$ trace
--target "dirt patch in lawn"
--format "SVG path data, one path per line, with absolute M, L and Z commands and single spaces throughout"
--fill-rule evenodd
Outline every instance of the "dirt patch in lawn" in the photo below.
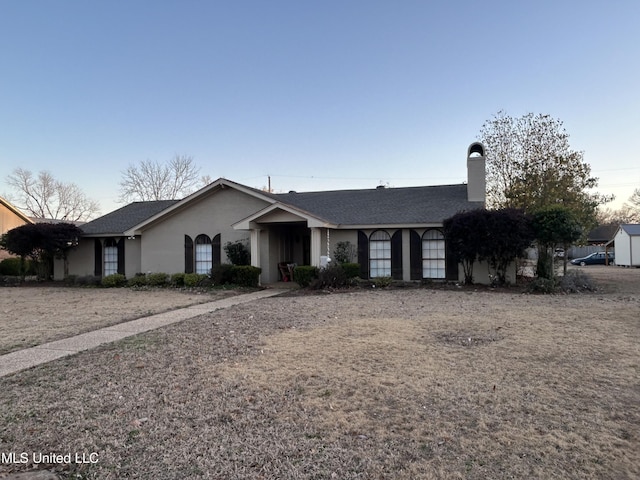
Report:
M 146 479 L 203 478 L 265 479 L 566 478 L 630 479 L 639 477 L 640 404 L 640 291 L 548 296 L 493 291 L 407 289 L 271 298 L 209 314 L 0 379 L 0 452 L 96 454 L 97 463 L 0 463 L 0 473 L 49 468 L 64 478 L 101 479 L 135 478 Z
M 16 350 L 75 335 L 125 321 L 173 309 L 215 300 L 236 293 L 228 290 L 196 291 L 188 291 L 173 289 L 156 289 L 136 290 L 124 288 L 117 289 L 25 286 L 0 288 L 0 354 L 5 354 Z

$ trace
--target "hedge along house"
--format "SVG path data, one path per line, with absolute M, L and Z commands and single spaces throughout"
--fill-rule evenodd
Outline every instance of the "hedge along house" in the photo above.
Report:
M 449 255 L 442 231 L 443 220 L 459 212 L 483 207 L 485 199 L 485 162 L 483 145 L 474 142 L 467 151 L 468 180 L 466 184 L 399 188 L 385 188 L 277 194 L 262 191 L 224 179 L 219 179 L 182 200 L 132 203 L 82 226 L 84 234 L 77 249 L 69 255 L 70 274 L 82 276 L 121 273 L 129 277 L 139 272 L 192 273 L 207 273 L 213 265 L 228 262 L 223 247 L 227 242 L 244 241 L 249 245 L 252 265 L 262 268 L 261 283 L 272 283 L 281 279 L 279 263 L 321 266 L 324 257 L 331 257 L 338 242 L 351 242 L 356 252 L 354 260 L 360 264 L 362 278 L 389 277 L 399 280 L 445 279 L 458 280 L 460 267 L 456 259 Z M 487 281 L 487 273 L 477 273 L 477 281 Z M 60 279 L 61 269 L 56 268 L 56 277 Z

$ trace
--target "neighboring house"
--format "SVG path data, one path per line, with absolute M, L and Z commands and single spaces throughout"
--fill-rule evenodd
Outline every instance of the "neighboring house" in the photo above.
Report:
M 618 228 L 618 224 L 607 224 L 605 225 L 601 225 L 591 230 L 587 235 L 586 244 L 582 245 L 573 245 L 568 251 L 568 258 L 572 259 L 585 257 L 593 253 L 602 252 L 604 251 L 606 245 L 613 237 Z
M 612 224 L 606 225 L 601 225 L 593 229 L 588 233 L 587 240 L 587 245 L 597 245 L 599 246 L 604 245 L 612 239 L 618 229 L 618 225 Z
M 182 200 L 133 203 L 81 226 L 84 233 L 77 249 L 69 255 L 69 273 L 75 275 L 107 275 L 118 272 L 130 277 L 139 272 L 207 273 L 213 265 L 228 262 L 223 247 L 227 242 L 246 241 L 251 251 L 251 264 L 262 269 L 261 283 L 272 283 L 281 279 L 278 264 L 282 262 L 320 266 L 324 257 L 333 255 L 337 242 L 348 241 L 355 245 L 362 278 L 389 276 L 399 280 L 443 279 L 456 280 L 460 277 L 458 262 L 449 255 L 442 231 L 443 220 L 459 212 L 483 207 L 485 199 L 485 162 L 483 145 L 474 142 L 467 151 L 468 182 L 464 184 L 400 188 L 388 188 L 277 194 L 269 193 L 221 178 Z M 488 279 L 486 268 L 475 275 L 478 282 Z M 62 270 L 58 266 L 55 277 L 60 278 Z
M 623 224 L 618 227 L 614 236 L 606 246 L 607 250 L 612 246 L 615 246 L 615 264 L 622 266 L 631 266 L 640 267 L 640 224 Z
M 12 229 L 28 223 L 33 223 L 33 221 L 26 215 L 4 198 L 0 197 L 0 235 L 1 235 Z M 13 256 L 6 251 L 1 249 L 0 249 L 0 260 Z

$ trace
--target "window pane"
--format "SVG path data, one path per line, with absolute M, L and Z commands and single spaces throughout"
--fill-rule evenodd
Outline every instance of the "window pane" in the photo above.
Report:
M 196 273 L 201 274 L 209 274 L 211 270 L 212 266 L 212 244 L 195 244 L 195 269 Z
M 422 243 L 423 273 L 423 278 L 444 279 L 446 270 L 445 265 L 445 243 L 443 235 L 439 230 L 430 230 L 424 233 Z
M 386 277 L 391 276 L 391 243 L 389 234 L 385 231 L 380 230 L 375 232 L 370 236 L 369 249 L 370 263 L 369 267 L 370 277 Z
M 118 261 L 118 252 L 117 247 L 113 246 L 104 246 L 104 276 L 112 275 L 117 273 Z

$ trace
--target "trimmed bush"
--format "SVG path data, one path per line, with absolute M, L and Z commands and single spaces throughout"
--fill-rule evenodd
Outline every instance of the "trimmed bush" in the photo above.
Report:
M 7 258 L 1 261 L 0 262 L 0 275 L 15 276 L 21 276 L 21 271 L 20 258 L 14 258 Z
M 211 280 L 214 285 L 221 285 L 231 283 L 233 282 L 233 278 L 232 271 L 234 267 L 232 264 L 219 264 L 212 267 L 210 276 Z
M 154 286 L 158 287 L 167 285 L 169 281 L 169 275 L 165 273 L 157 272 L 159 273 L 149 273 L 146 277 L 148 286 Z
M 185 274 L 183 273 L 175 273 L 171 275 L 171 284 L 177 287 L 183 287 L 185 284 Z
M 348 280 L 345 271 L 340 264 L 330 264 L 330 265 L 319 270 L 317 278 L 311 282 L 310 287 L 314 289 L 329 288 L 342 288 L 348 285 Z
M 237 265 L 233 265 L 231 269 L 231 275 L 232 283 L 236 284 L 243 287 L 257 287 L 259 284 L 259 276 L 261 272 L 261 269 L 257 267 L 245 265 L 241 266 Z
M 22 274 L 20 270 L 20 258 L 16 257 L 11 257 L 0 261 L 0 275 L 13 276 L 21 276 Z M 27 276 L 36 275 L 35 262 L 28 259 L 25 259 L 25 270 L 24 274 Z
M 300 286 L 304 288 L 309 286 L 314 279 L 318 277 L 318 269 L 313 266 L 296 266 L 294 269 L 294 279 Z
M 129 279 L 127 283 L 128 287 L 139 287 L 146 286 L 147 284 L 147 278 L 145 274 L 141 273 L 136 273 L 134 277 Z
M 341 266 L 347 278 L 347 279 L 351 279 L 359 277 L 360 273 L 360 264 L 356 263 L 342 263 Z
M 80 286 L 91 286 L 93 287 L 101 285 L 102 278 L 99 276 L 89 275 L 84 276 L 77 276 L 74 281 L 74 284 Z
M 224 250 L 228 258 L 233 265 L 240 266 L 250 266 L 250 252 L 248 247 L 245 241 L 237 241 L 235 242 L 227 242 L 224 246 Z
M 196 287 L 201 286 L 207 279 L 208 281 L 208 276 L 204 274 L 189 273 L 184 275 L 184 286 L 189 287 Z
M 389 287 L 392 283 L 392 278 L 390 277 L 377 277 L 373 279 L 372 278 L 373 284 L 376 288 L 384 288 Z
M 108 288 L 122 287 L 126 285 L 127 281 L 125 276 L 121 274 L 112 274 L 102 278 L 101 283 L 102 286 Z

